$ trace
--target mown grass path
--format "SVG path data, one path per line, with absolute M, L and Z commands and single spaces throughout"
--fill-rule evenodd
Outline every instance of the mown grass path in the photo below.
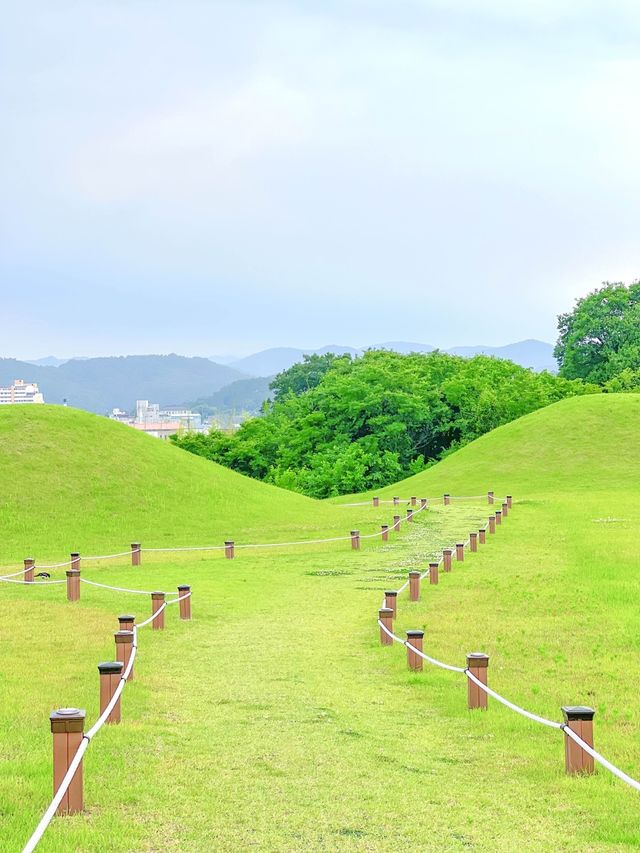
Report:
M 87 813 L 54 821 L 42 845 L 43 851 L 360 850 L 420 849 L 429 850 L 614 850 L 637 841 L 637 796 L 602 771 L 592 779 L 567 779 L 563 773 L 562 738 L 491 703 L 488 714 L 466 712 L 465 678 L 427 667 L 422 675 L 407 673 L 403 648 L 380 648 L 375 620 L 383 588 L 399 586 L 413 564 L 423 567 L 431 555 L 487 517 L 485 504 L 432 510 L 386 547 L 244 554 L 233 562 L 198 555 L 145 563 L 138 574 L 133 568 L 87 570 L 87 577 L 109 577 L 109 582 L 170 589 L 180 582 L 192 582 L 194 621 L 185 625 L 171 612 L 165 632 L 142 635 L 135 682 L 124 691 L 123 725 L 103 730 L 85 757 Z M 612 496 L 599 496 L 580 508 L 523 499 L 491 543 L 433 586 L 424 585 L 421 603 L 401 599 L 398 629 L 425 627 L 425 650 L 451 663 L 463 663 L 465 652 L 482 649 L 491 655 L 490 683 L 513 700 L 557 719 L 562 702 L 592 702 L 596 708 L 596 746 L 631 772 L 637 771 L 638 718 L 630 698 L 636 680 L 627 663 L 636 610 L 630 598 L 636 576 L 621 569 L 634 553 L 633 522 L 593 523 Z M 1 765 L 2 837 L 7 850 L 19 849 L 50 796 L 48 711 L 59 704 L 86 704 L 90 720 L 97 715 L 97 661 L 112 657 L 115 614 L 141 606 L 135 598 L 84 588 L 81 606 L 67 605 L 53 589 L 36 591 L 40 603 L 28 602 L 23 589 L 2 590 L 16 615 L 0 629 L 3 647 L 11 647 L 10 666 L 4 675 L 0 738 L 5 759 Z M 619 556 L 614 583 L 604 583 L 601 563 L 613 548 Z M 374 510 L 344 510 L 346 518 L 372 520 Z M 534 534 L 542 523 L 552 533 L 543 543 Z M 608 614 L 607 632 L 597 630 L 604 604 Z

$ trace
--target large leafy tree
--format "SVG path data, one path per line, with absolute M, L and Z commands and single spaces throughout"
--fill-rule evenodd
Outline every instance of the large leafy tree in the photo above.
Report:
M 640 280 L 627 286 L 621 283 L 608 283 L 576 302 L 574 309 L 558 318 L 559 336 L 554 353 L 560 367 L 560 375 L 569 379 L 580 379 L 604 385 L 624 373 L 623 379 L 608 386 L 613 390 L 628 390 L 637 386 L 637 374 L 640 369 Z
M 185 436 L 174 440 L 184 447 L 244 473 L 318 498 L 379 487 L 415 472 L 454 449 L 501 424 L 569 395 L 593 392 L 598 388 L 544 373 L 536 374 L 513 363 L 481 355 L 469 360 L 440 353 L 403 355 L 384 351 L 369 351 L 359 358 L 339 357 L 317 363 L 310 360 L 278 375 L 275 398 L 262 417 L 247 421 L 231 436 L 212 431 L 208 436 Z

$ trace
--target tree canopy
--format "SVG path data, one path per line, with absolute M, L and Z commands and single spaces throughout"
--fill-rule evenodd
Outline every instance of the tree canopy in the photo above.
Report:
M 621 283 L 608 283 L 577 301 L 574 309 L 558 318 L 559 337 L 554 352 L 559 364 L 561 376 L 570 379 L 580 379 L 606 386 L 610 391 L 638 390 L 640 386 L 640 280 L 626 286 Z
M 173 438 L 177 445 L 251 476 L 316 497 L 361 491 L 386 485 L 414 472 L 497 426 L 567 396 L 594 392 L 600 389 L 543 372 L 538 374 L 507 361 L 483 356 L 467 359 L 439 353 L 403 355 L 385 351 L 369 351 L 359 358 L 315 356 L 277 376 L 272 385 L 276 397 L 261 417 L 248 420 L 232 435 L 214 431 L 206 435 L 186 435 Z

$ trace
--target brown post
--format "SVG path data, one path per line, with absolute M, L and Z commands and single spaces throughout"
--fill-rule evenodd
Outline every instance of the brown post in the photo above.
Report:
M 436 562 L 430 562 L 429 565 L 429 574 L 430 584 L 438 584 L 439 580 L 439 564 Z
M 397 612 L 397 591 L 385 591 L 385 607 L 390 608 L 393 612 L 393 618 L 396 618 Z
M 388 541 L 388 536 L 389 526 L 385 524 L 381 525 L 381 537 L 382 541 Z
M 67 599 L 70 601 L 78 601 L 80 598 L 80 570 L 71 569 L 66 571 L 67 583 Z
M 512 495 L 507 495 L 507 504 L 509 509 L 513 508 L 512 507 L 512 502 L 513 500 Z
M 508 517 L 508 504 L 505 500 L 502 504 L 501 510 L 503 519 Z
M 564 728 L 569 728 L 589 746 L 593 749 L 593 719 L 595 712 L 593 708 L 581 706 L 563 706 L 562 710 L 564 718 Z M 565 750 L 565 769 L 567 774 L 585 773 L 590 774 L 595 772 L 594 759 L 583 748 L 567 735 L 565 730 L 564 738 Z
M 456 560 L 460 562 L 464 560 L 464 543 L 457 543 L 456 546 Z
M 418 571 L 409 571 L 409 585 L 410 601 L 418 601 L 420 598 L 420 591 L 421 573 Z
M 470 532 L 470 552 L 477 552 L 478 548 L 478 534 L 475 532 Z
M 486 529 L 484 528 L 480 528 L 479 531 L 479 543 L 482 544 L 486 544 Z
M 424 631 L 420 630 L 410 630 L 406 632 L 407 638 L 406 649 L 407 647 L 407 667 L 413 671 L 421 671 L 423 668 L 423 660 L 421 656 L 417 655 L 413 649 L 423 650 L 423 641 Z
M 443 549 L 443 570 L 446 572 L 450 572 L 452 567 L 452 549 Z
M 383 607 L 378 612 L 379 621 L 385 626 L 388 631 L 393 631 L 393 619 L 394 613 L 391 607 Z M 393 645 L 393 640 L 380 626 L 380 643 L 383 645 Z
M 411 496 L 410 500 L 411 504 L 411 506 L 416 506 L 417 504 L 417 497 L 415 496 Z
M 118 616 L 119 626 L 119 631 L 133 631 L 135 620 L 135 615 L 126 614 Z
M 396 532 L 400 530 L 400 526 L 401 518 L 399 515 L 394 515 L 393 518 L 393 528 Z
M 496 510 L 495 513 L 495 521 L 496 525 L 500 525 L 502 521 L 502 514 L 501 510 Z
M 54 796 L 58 790 L 81 743 L 83 736 L 86 712 L 80 709 L 72 708 L 62 708 L 50 714 L 50 724 L 53 737 L 53 784 Z M 83 811 L 83 766 L 81 761 L 71 782 L 56 811 L 58 815 L 72 814 Z
M 426 508 L 428 503 L 427 498 L 421 498 L 420 501 L 420 505 L 422 509 Z
M 494 492 L 492 491 L 488 491 L 487 496 L 488 500 L 488 504 L 491 505 L 494 503 Z
M 132 653 L 134 635 L 133 631 L 125 630 L 121 630 L 114 633 L 115 644 L 116 648 L 116 660 L 123 663 L 123 669 L 126 670 Z M 128 675 L 128 681 L 134 680 L 134 667 Z
M 178 597 L 184 599 L 179 602 L 179 615 L 181 620 L 191 620 L 191 594 L 190 596 L 191 588 L 189 585 L 180 585 L 178 588 Z
M 124 664 L 120 661 L 98 663 L 100 676 L 100 716 L 104 712 L 121 680 L 124 667 Z M 106 720 L 107 723 L 120 723 L 121 719 L 121 703 L 119 697 L 116 703 Z
M 225 557 L 228 559 L 233 559 L 235 554 L 234 553 L 234 540 L 226 540 L 225 543 Z
M 139 566 L 141 563 L 141 544 L 138 542 L 134 543 L 131 543 L 131 562 L 132 566 Z
M 496 519 L 495 515 L 491 515 L 488 520 L 489 524 L 489 533 L 491 534 L 495 534 L 496 520 Z
M 379 497 L 373 497 L 372 500 L 373 503 L 373 507 L 378 507 L 379 505 Z
M 79 552 L 71 552 L 70 556 L 71 560 L 71 569 L 76 570 L 80 570 L 80 556 Z
M 448 493 L 443 495 L 443 502 L 445 506 L 449 505 L 450 503 L 450 496 Z
M 485 685 L 487 685 L 487 672 L 489 657 L 483 653 L 469 653 L 467 656 L 467 667 L 470 673 Z M 488 694 L 470 679 L 468 677 L 468 708 L 486 710 L 488 706 Z
M 396 496 L 394 496 L 393 499 L 393 503 L 394 505 L 398 505 L 400 502 L 400 498 Z
M 351 545 L 353 550 L 360 550 L 360 534 L 358 530 L 352 530 L 350 536 L 351 534 Z
M 409 522 L 413 522 L 413 511 L 411 508 L 407 508 L 406 515 L 407 513 L 407 521 Z
M 24 583 L 34 583 L 34 572 L 35 558 L 24 558 Z
M 165 592 L 151 592 L 152 606 L 152 614 L 159 613 L 157 617 L 152 620 L 152 628 L 156 630 L 163 630 L 165 626 L 165 614 L 164 609 L 160 612 L 161 608 L 165 601 Z

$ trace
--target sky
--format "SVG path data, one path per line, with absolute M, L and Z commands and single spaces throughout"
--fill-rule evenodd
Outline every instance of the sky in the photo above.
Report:
M 271 346 L 369 345 L 398 339 L 441 346 L 505 343 L 531 337 L 554 342 L 557 315 L 605 280 L 630 282 L 640 274 L 638 228 L 640 209 L 640 5 L 634 0 L 319 0 L 178 0 L 23 0 L 4 6 L 0 48 L 0 273 L 1 357 L 26 357 L 176 352 L 187 355 L 244 354 Z

